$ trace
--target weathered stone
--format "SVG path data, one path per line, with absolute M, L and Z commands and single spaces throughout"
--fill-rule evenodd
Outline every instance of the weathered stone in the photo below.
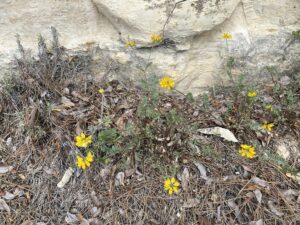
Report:
M 148 75 L 169 75 L 175 78 L 177 87 L 181 90 L 195 93 L 201 91 L 205 87 L 217 82 L 224 82 L 229 79 L 225 74 L 224 66 L 231 55 L 236 63 L 233 72 L 233 77 L 242 73 L 251 79 L 256 77 L 260 79 L 268 76 L 265 66 L 275 66 L 279 72 L 286 74 L 299 70 L 300 48 L 300 41 L 293 40 L 291 36 L 292 31 L 300 29 L 300 0 L 267 0 L 263 1 L 247 0 L 113 0 L 75 0 L 71 1 L 63 0 L 59 1 L 53 0 L 46 1 L 32 0 L 1 0 L 0 5 L 0 67 L 5 67 L 11 60 L 17 49 L 15 35 L 19 33 L 23 45 L 27 49 L 37 49 L 37 34 L 42 34 L 47 40 L 51 40 L 50 27 L 54 25 L 60 34 L 59 39 L 61 44 L 69 49 L 93 49 L 94 62 L 100 65 L 94 67 L 95 74 L 99 76 L 107 75 L 107 66 L 105 62 L 113 63 L 109 71 L 114 71 L 113 75 L 122 77 L 135 79 L 140 76 L 142 68 L 152 62 L 147 71 Z M 150 34 L 164 35 L 164 41 L 152 48 Z M 136 48 L 132 50 L 124 47 L 125 43 L 128 39 L 136 41 Z M 234 39 L 226 41 L 221 38 L 223 32 L 230 32 Z M 1 69 L 0 77 L 4 73 Z

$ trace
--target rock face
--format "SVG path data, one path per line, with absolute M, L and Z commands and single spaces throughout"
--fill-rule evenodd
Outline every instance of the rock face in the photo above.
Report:
M 107 73 L 104 62 L 113 61 L 119 69 L 117 74 L 123 78 L 133 78 L 141 73 L 140 68 L 152 62 L 151 68 L 146 71 L 150 75 L 155 74 L 160 76 L 167 75 L 175 78 L 178 89 L 195 93 L 201 91 L 204 87 L 227 80 L 224 67 L 229 57 L 235 57 L 236 65 L 233 72 L 234 76 L 242 73 L 252 78 L 260 78 L 267 76 L 265 66 L 275 66 L 280 73 L 293 72 L 300 69 L 300 42 L 292 39 L 291 32 L 300 28 L 300 0 L 267 0 L 263 1 L 251 0 L 71 0 L 50 0 L 46 1 L 32 0 L 1 0 L 0 5 L 0 64 L 3 68 L 11 60 L 17 49 L 15 35 L 18 33 L 25 48 L 36 49 L 38 34 L 42 34 L 47 40 L 50 35 L 50 27 L 54 26 L 60 34 L 60 43 L 70 49 L 92 49 L 94 55 L 95 69 L 96 74 L 100 76 Z M 153 46 L 149 37 L 153 34 L 163 36 L 164 41 Z M 127 49 L 123 46 L 127 40 L 133 40 L 136 44 L 135 49 Z M 233 36 L 232 40 L 224 41 L 221 36 L 225 32 L 229 32 Z

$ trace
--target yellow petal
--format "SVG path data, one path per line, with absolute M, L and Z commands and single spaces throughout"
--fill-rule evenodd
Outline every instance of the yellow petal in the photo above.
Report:
M 174 187 L 176 187 L 176 188 L 180 186 L 180 183 L 177 181 L 174 182 Z
M 177 187 L 174 187 L 173 190 L 176 194 L 177 193 L 179 192 Z
M 168 195 L 172 195 L 173 191 L 173 190 L 174 189 L 170 188 L 168 193 L 170 194 Z

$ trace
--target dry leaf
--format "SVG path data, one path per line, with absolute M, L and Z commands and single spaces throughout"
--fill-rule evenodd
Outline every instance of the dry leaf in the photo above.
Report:
M 66 223 L 69 224 L 77 224 L 79 222 L 79 218 L 74 214 L 72 214 L 68 212 L 67 211 L 67 216 L 65 218 Z
M 187 167 L 185 167 L 182 173 L 181 180 L 181 185 L 184 191 L 187 191 L 188 190 L 189 178 L 190 180 L 189 176 L 189 172 Z
M 284 215 L 284 213 L 283 213 L 277 209 L 275 208 L 274 203 L 273 201 L 268 201 L 268 206 L 271 211 L 271 212 L 280 217 Z
M 249 222 L 249 225 L 264 225 L 263 220 L 261 219 L 257 221 L 253 221 Z
M 64 97 L 61 97 L 61 104 L 64 106 L 62 107 L 69 108 L 76 106 L 75 105 L 71 100 L 66 97 L 62 96 Z
M 257 188 L 254 192 L 254 193 L 259 204 L 261 204 L 262 198 L 262 194 L 260 190 L 258 189 Z
M 260 186 L 266 188 L 264 189 L 270 190 L 270 187 L 267 181 L 261 179 L 257 177 L 255 177 L 251 179 L 253 183 L 254 183 Z
M 10 200 L 14 199 L 16 195 L 12 194 L 13 193 L 6 192 L 4 196 L 2 197 L 6 200 Z
M 121 185 L 124 186 L 124 182 L 125 174 L 124 172 L 121 172 L 117 173 L 117 174 L 115 178 L 115 185 L 117 186 Z
M 298 191 L 291 189 L 287 189 L 289 190 L 282 191 L 282 194 L 286 200 L 290 202 L 295 201 L 297 197 L 298 197 L 300 193 Z
M 62 188 L 68 183 L 70 179 L 73 174 L 74 171 L 73 170 L 70 166 L 65 172 L 64 175 L 61 180 L 57 185 L 58 188 Z
M 207 174 L 206 169 L 204 165 L 198 161 L 196 162 L 194 162 L 194 164 L 197 168 L 200 173 L 201 177 L 205 179 L 209 178 L 207 176 Z
M 200 202 L 200 200 L 196 198 L 190 198 L 188 199 L 184 202 L 182 207 L 185 208 L 189 208 L 196 207 Z
M 2 199 L 0 199 L 0 211 L 3 211 L 1 210 L 6 211 L 7 211 L 10 216 L 11 209 L 10 211 L 10 209 L 6 202 Z
M 5 167 L 0 167 L 0 174 L 3 174 L 11 171 L 13 168 L 12 166 L 3 166 Z
M 209 134 L 218 136 L 223 138 L 228 141 L 234 142 L 238 142 L 238 141 L 232 132 L 227 129 L 220 127 L 211 127 L 213 128 L 208 128 L 198 129 L 199 132 L 203 134 Z

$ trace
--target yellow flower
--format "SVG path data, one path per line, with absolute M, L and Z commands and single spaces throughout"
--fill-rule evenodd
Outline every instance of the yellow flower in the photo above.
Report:
M 273 107 L 270 103 L 269 105 L 267 105 L 266 104 L 265 109 L 271 112 L 273 111 Z
M 257 96 L 257 92 L 253 91 L 249 91 L 247 94 L 248 97 L 253 98 L 251 97 L 256 97 Z
M 241 149 L 240 148 L 239 152 L 242 157 L 246 157 L 252 159 L 253 159 L 256 154 L 254 146 L 243 144 L 240 145 Z
M 151 40 L 155 43 L 161 42 L 162 38 L 160 35 L 151 35 Z
M 87 154 L 86 158 L 85 156 L 85 161 L 84 161 L 87 167 L 90 167 L 91 163 L 95 160 L 94 159 L 93 155 L 90 150 Z
M 76 157 L 77 161 L 76 163 L 78 168 L 80 168 L 84 170 L 88 167 L 90 167 L 92 162 L 94 161 L 94 158 L 92 153 L 91 152 L 90 150 L 87 154 L 88 155 L 84 158 L 78 155 Z
M 91 135 L 86 137 L 84 133 L 80 133 L 82 134 L 80 136 L 76 136 L 76 143 L 75 141 L 76 146 L 85 148 L 90 144 L 92 143 L 91 137 L 92 139 Z
M 126 40 L 125 47 L 126 48 L 132 47 L 130 48 L 132 48 L 136 46 L 136 42 L 132 40 L 128 40 L 127 42 Z
M 268 125 L 267 121 L 263 121 L 263 123 L 261 127 L 262 129 L 266 129 L 270 132 L 272 132 L 272 129 L 274 125 L 273 123 L 269 123 Z
M 222 36 L 223 39 L 227 40 L 231 40 L 232 39 L 232 35 L 230 33 L 224 32 Z
M 100 89 L 97 91 L 101 94 L 104 94 L 105 92 L 105 90 L 101 88 L 102 89 Z
M 174 193 L 178 193 L 178 188 L 180 185 L 180 184 L 173 176 L 171 179 L 169 178 L 166 179 L 164 183 L 164 190 L 168 192 L 169 195 L 172 195 Z
M 174 87 L 175 84 L 173 79 L 169 77 L 163 77 L 160 81 L 160 86 L 161 88 L 165 88 L 169 90 Z
M 84 160 L 85 159 L 78 155 L 76 156 L 77 160 L 77 164 L 78 168 L 80 168 L 84 170 L 86 169 L 86 165 Z

